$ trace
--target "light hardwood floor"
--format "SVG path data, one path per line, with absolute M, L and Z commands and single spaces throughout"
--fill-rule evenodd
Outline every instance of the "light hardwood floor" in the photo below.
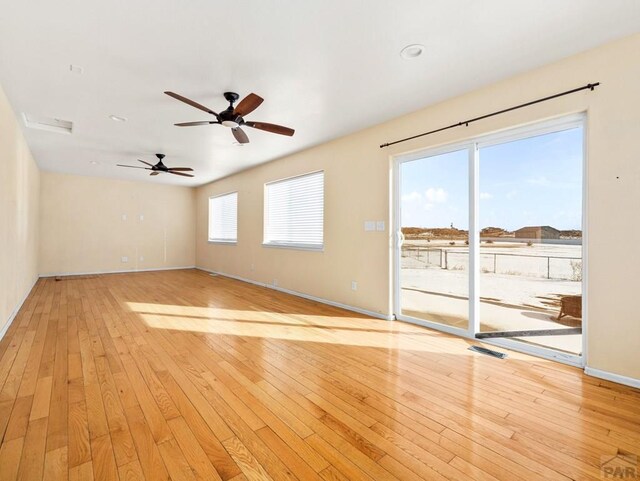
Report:
M 266 480 L 538 480 L 601 479 L 600 462 L 617 455 L 629 464 L 640 451 L 640 391 L 585 376 L 580 370 L 512 352 L 506 361 L 468 352 L 469 341 L 403 323 L 382 321 L 195 270 L 187 270 L 40 280 L 0 344 L 0 480 L 8 480 Z

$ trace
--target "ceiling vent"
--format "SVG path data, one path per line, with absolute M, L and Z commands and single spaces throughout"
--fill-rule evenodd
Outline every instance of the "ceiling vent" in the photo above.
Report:
M 29 128 L 67 134 L 71 134 L 73 129 L 73 122 L 56 118 L 51 118 L 23 113 L 24 124 Z

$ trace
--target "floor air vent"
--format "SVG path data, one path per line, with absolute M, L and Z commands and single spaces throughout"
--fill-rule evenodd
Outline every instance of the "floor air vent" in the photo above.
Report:
M 498 358 L 503 359 L 507 357 L 507 354 L 479 346 L 474 345 L 468 348 L 469 350 L 490 356 Z

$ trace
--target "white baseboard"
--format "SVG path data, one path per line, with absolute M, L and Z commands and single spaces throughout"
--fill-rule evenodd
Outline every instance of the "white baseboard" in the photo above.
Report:
M 318 297 L 272 285 L 245 278 L 196 266 L 197 269 L 217 275 L 264 287 L 288 294 L 303 298 L 324 304 L 362 314 L 372 317 L 387 320 L 394 320 L 393 316 L 387 316 L 383 314 L 368 310 L 348 305 Z
M 56 277 L 75 276 L 98 275 L 103 274 L 118 274 L 127 273 L 148 272 L 159 271 L 174 270 L 193 269 L 197 266 L 191 265 L 192 266 L 170 267 L 165 267 L 141 269 L 117 270 L 98 271 L 76 272 L 65 272 L 41 274 L 40 273 L 39 277 L 44 278 Z
M 640 389 L 640 379 L 633 378 L 616 374 L 610 372 L 592 368 L 587 366 L 585 369 L 585 374 L 602 379 Z
M 24 294 L 22 298 L 12 312 L 7 320 L 5 324 L 0 331 L 0 340 L 3 338 L 12 323 L 26 300 L 33 289 L 35 285 L 39 278 L 37 275 L 31 285 Z

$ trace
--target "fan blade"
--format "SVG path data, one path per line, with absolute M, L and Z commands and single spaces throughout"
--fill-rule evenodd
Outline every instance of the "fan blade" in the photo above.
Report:
M 264 99 L 253 93 L 250 93 L 235 107 L 234 112 L 237 115 L 244 116 L 250 113 L 256 109 L 264 100 Z
M 193 171 L 193 169 L 191 168 L 182 167 L 178 167 L 172 168 L 174 167 L 169 167 L 168 170 L 171 171 Z
M 235 127 L 237 128 L 232 128 L 233 135 L 240 144 L 244 144 L 249 143 L 249 139 L 247 135 L 240 127 Z
M 282 126 L 274 124 L 262 122 L 254 122 L 248 121 L 243 124 L 256 129 L 267 131 L 273 133 L 290 136 L 294 134 L 295 130 Z
M 176 126 L 184 127 L 185 126 L 196 126 L 214 124 L 218 124 L 221 122 L 215 121 L 197 121 L 193 122 L 186 122 L 173 124 Z
M 160 172 L 158 171 L 153 171 L 155 172 L 151 172 L 150 175 L 151 176 L 159 175 Z
M 196 102 L 185 97 L 170 91 L 165 91 L 164 93 L 176 99 L 194 107 L 217 117 L 218 116 L 215 112 L 208 108 Z
M 120 164 L 115 164 L 118 166 L 123 167 L 134 168 L 138 169 L 151 170 L 151 169 L 145 167 L 135 166 L 126 165 Z
M 177 172 L 169 170 L 168 173 L 176 175 L 184 176 L 189 177 L 194 177 L 194 175 L 190 174 L 183 173 L 181 172 Z
M 150 163 L 143 160 L 137 159 L 138 161 L 147 165 L 151 167 L 153 167 L 153 164 Z

